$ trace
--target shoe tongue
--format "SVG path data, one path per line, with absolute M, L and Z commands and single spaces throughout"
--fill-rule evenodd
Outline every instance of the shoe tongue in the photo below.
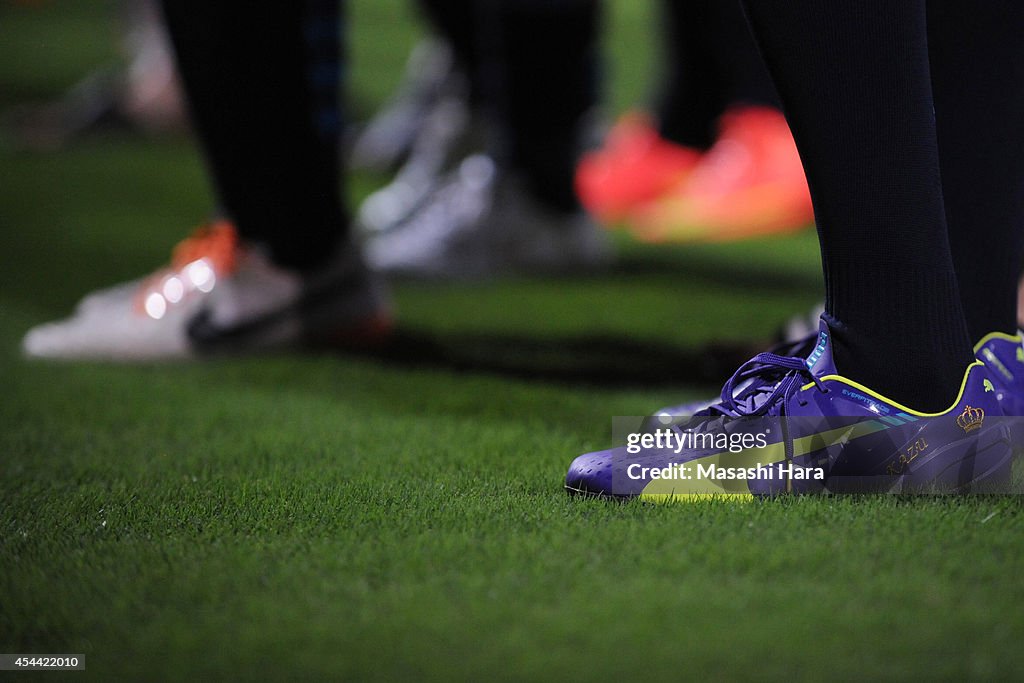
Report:
M 817 342 L 806 359 L 806 363 L 812 374 L 818 378 L 828 375 L 839 374 L 834 363 L 832 351 L 831 333 L 824 319 L 820 317 Z

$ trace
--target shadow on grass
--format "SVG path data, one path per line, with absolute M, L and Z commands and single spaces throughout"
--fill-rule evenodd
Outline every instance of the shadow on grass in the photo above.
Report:
M 691 349 L 613 335 L 586 335 L 552 338 L 513 334 L 477 333 L 447 335 L 399 328 L 386 346 L 358 351 L 357 355 L 397 366 L 434 368 L 458 372 L 485 373 L 523 379 L 605 387 L 703 385 L 717 387 L 743 362 L 770 344 L 767 340 L 762 344 L 715 343 Z
M 653 249 L 642 254 L 626 254 L 621 257 L 615 267 L 605 274 L 606 278 L 632 279 L 639 276 L 673 276 L 695 285 L 702 284 L 742 291 L 754 291 L 805 296 L 822 290 L 822 280 L 817 270 L 802 270 L 773 267 L 769 264 L 751 263 L 740 265 L 724 256 L 705 253 L 695 254 L 676 247 L 672 252 L 662 255 Z

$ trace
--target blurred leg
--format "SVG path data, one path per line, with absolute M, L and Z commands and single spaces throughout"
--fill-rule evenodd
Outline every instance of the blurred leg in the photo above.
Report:
M 597 103 L 599 48 L 597 38 L 600 6 L 596 0 L 482 0 L 484 13 L 482 22 L 481 43 L 486 104 L 493 107 L 499 135 L 499 156 L 505 164 L 522 172 L 533 194 L 556 209 L 571 211 L 579 209 L 573 186 L 574 171 L 581 144 L 580 126 L 585 116 Z
M 716 137 L 719 118 L 729 107 L 752 105 L 779 107 L 778 97 L 745 18 L 739 0 L 664 0 L 662 4 L 666 47 L 666 73 L 658 107 L 658 116 L 662 137 L 679 144 L 700 149 L 709 147 Z
M 469 78 L 471 99 L 475 100 L 479 95 L 479 47 L 477 38 L 479 19 L 477 10 L 478 0 L 418 0 L 418 4 L 431 23 L 450 45 L 457 61 Z
M 661 4 L 665 49 L 665 74 L 657 107 L 658 119 L 661 135 L 674 143 L 704 150 L 714 142 L 716 121 L 726 104 L 723 100 L 712 41 L 716 38 L 709 29 L 713 3 L 722 0 L 664 0 Z
M 780 107 L 776 91 L 752 34 L 739 0 L 711 0 L 709 10 L 709 48 L 713 53 L 718 81 L 720 114 L 728 108 L 746 105 Z
M 266 243 L 278 264 L 300 268 L 312 268 L 330 258 L 349 226 L 341 205 L 337 138 L 341 121 L 338 102 L 340 14 L 338 0 L 298 0 L 294 2 L 254 3 L 234 1 L 164 0 L 164 9 L 195 126 L 202 141 L 221 203 L 246 239 Z

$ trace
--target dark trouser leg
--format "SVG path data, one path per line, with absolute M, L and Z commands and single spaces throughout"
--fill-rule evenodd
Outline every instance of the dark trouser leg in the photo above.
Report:
M 164 0 L 164 9 L 195 126 L 203 145 L 220 201 L 244 238 L 266 244 L 279 264 L 303 269 L 317 266 L 330 256 L 349 228 L 341 203 L 337 137 L 341 123 L 337 96 L 339 76 L 339 3 L 335 0 L 297 0 L 293 2 L 254 3 L 233 1 Z

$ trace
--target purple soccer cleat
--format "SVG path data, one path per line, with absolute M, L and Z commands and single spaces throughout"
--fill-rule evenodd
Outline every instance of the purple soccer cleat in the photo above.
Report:
M 709 408 L 720 401 L 720 397 L 715 397 L 685 403 L 667 407 L 644 419 L 642 430 L 649 431 L 666 428 L 688 421 L 700 412 Z M 782 341 L 768 349 L 768 353 L 784 356 L 806 357 L 814 348 L 818 340 L 818 332 L 814 331 L 791 340 Z
M 1024 340 L 1019 333 L 1015 335 L 995 332 L 987 335 L 974 346 L 975 356 L 984 363 L 990 372 L 992 384 L 1002 412 L 1007 418 L 1012 442 L 1016 448 L 1024 447 Z
M 975 356 L 989 368 L 992 381 L 1003 415 L 1009 417 L 1024 417 L 1024 340 L 1019 332 L 1016 336 L 994 331 L 981 339 L 974 347 Z M 644 420 L 644 429 L 651 431 L 687 421 L 701 410 L 705 410 L 719 401 L 717 397 L 665 407 Z M 790 356 L 807 356 L 819 340 L 817 331 L 782 342 L 768 350 L 771 354 Z M 1007 421 L 1012 427 L 1013 444 L 1024 446 L 1024 420 Z
M 991 371 L 980 361 L 967 367 L 958 396 L 950 408 L 939 413 L 925 413 L 906 407 L 838 374 L 833 363 L 829 328 L 821 320 L 817 341 L 806 358 L 762 352 L 743 365 L 724 386 L 720 401 L 686 420 L 652 431 L 629 434 L 626 446 L 580 456 L 571 464 L 564 485 L 570 493 L 663 502 L 738 493 L 746 498 L 793 493 L 883 492 L 963 493 L 1009 491 L 1012 450 L 1009 425 L 1003 417 Z
M 994 389 L 1004 415 L 1009 416 L 1024 416 L 1024 339 L 1019 335 L 1011 335 L 996 332 L 986 335 L 974 348 L 976 357 L 989 368 Z

